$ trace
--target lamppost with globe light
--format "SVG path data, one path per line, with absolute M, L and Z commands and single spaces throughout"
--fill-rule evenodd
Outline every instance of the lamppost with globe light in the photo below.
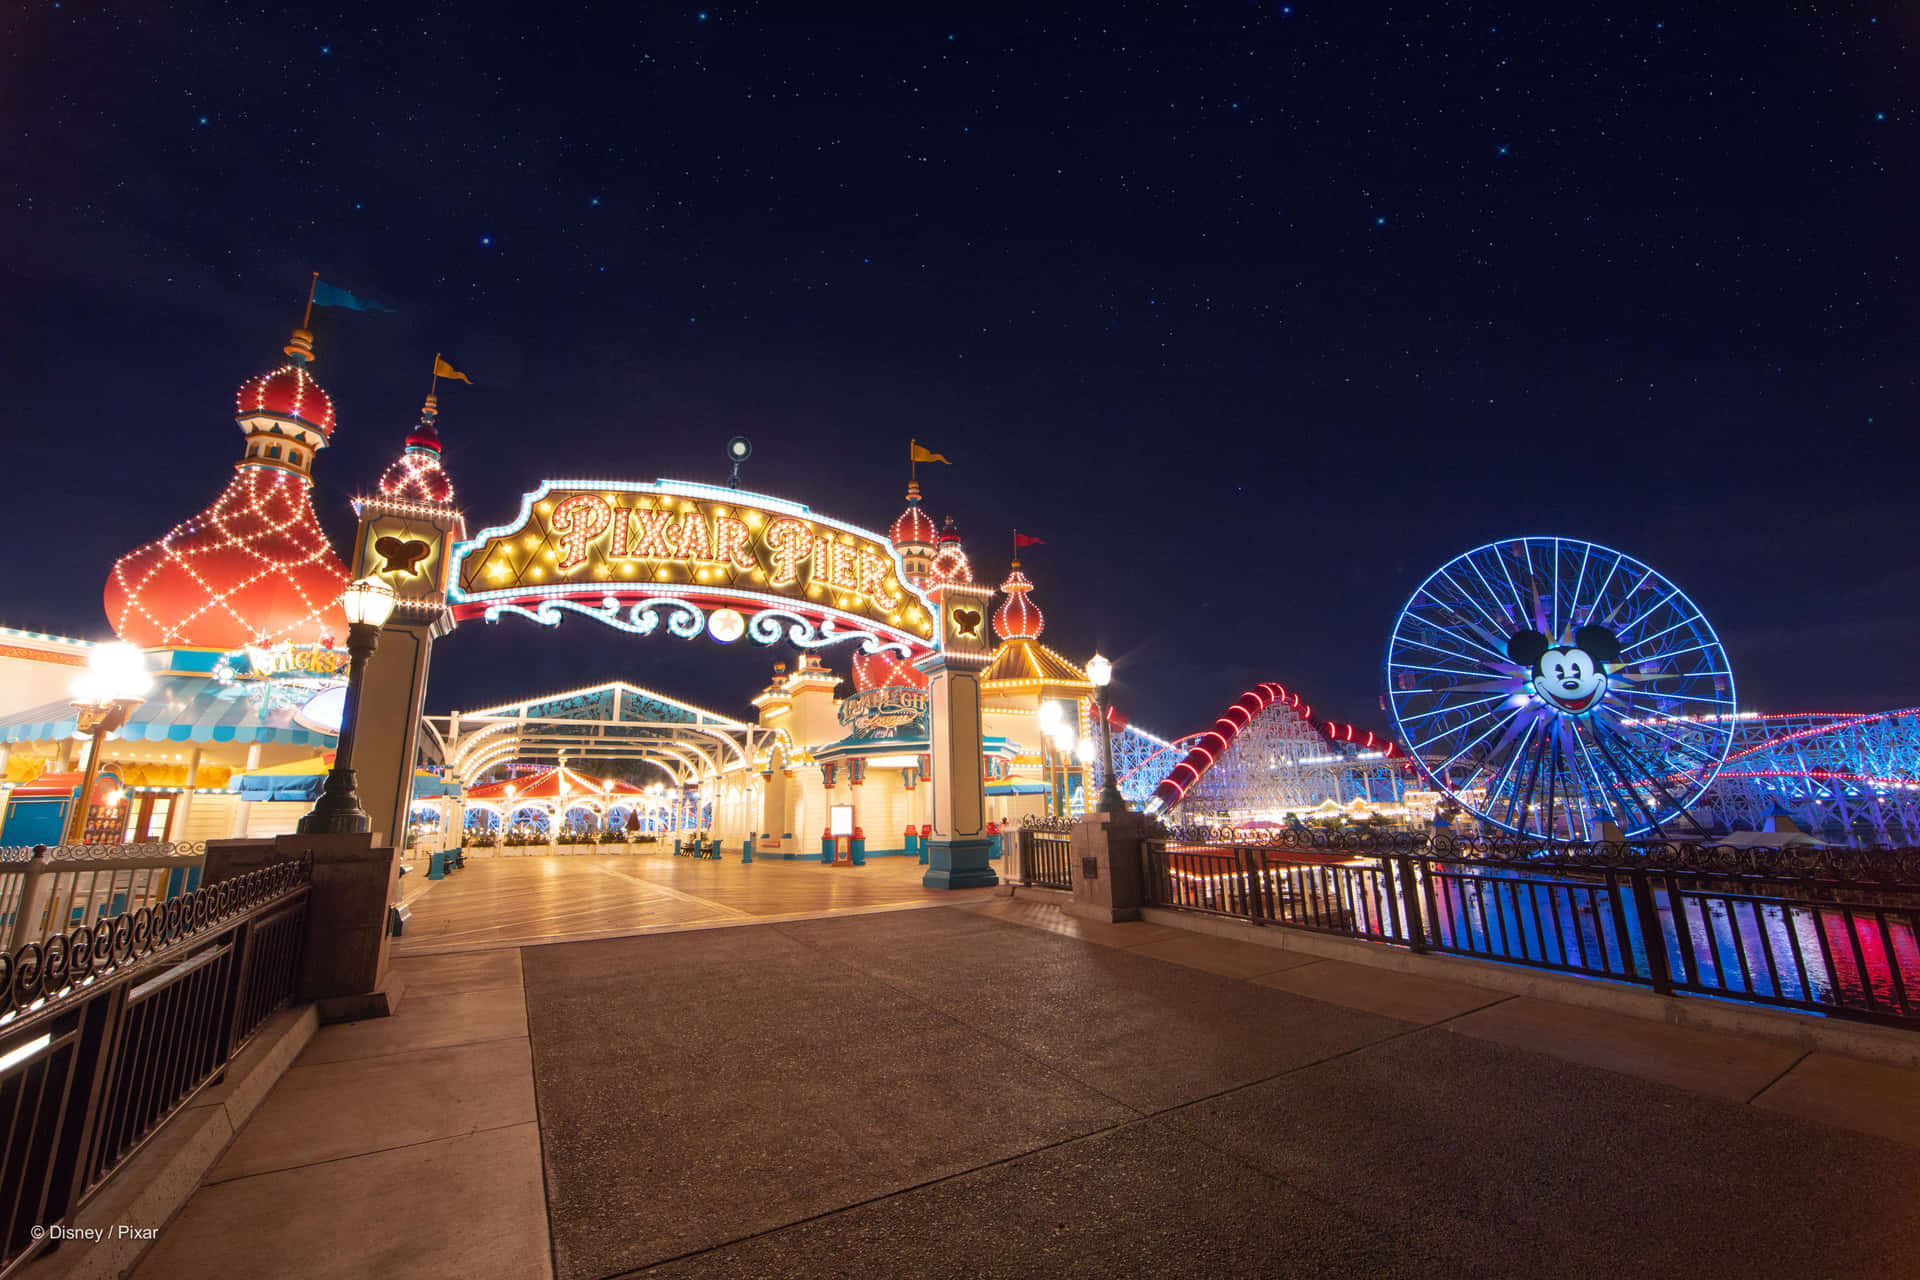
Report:
M 1065 807 L 1060 796 L 1060 788 L 1056 785 L 1054 755 L 1066 730 L 1064 713 L 1056 701 L 1043 701 L 1038 710 L 1037 718 L 1042 737 L 1042 759 L 1048 787 L 1048 808 L 1050 817 L 1063 816 Z
M 349 625 L 347 643 L 349 658 L 348 681 L 334 762 L 319 800 L 297 826 L 300 834 L 355 834 L 370 831 L 370 819 L 358 802 L 352 760 L 355 727 L 364 680 L 365 664 L 377 646 L 380 630 L 393 612 L 397 595 L 392 587 L 372 576 L 350 583 L 341 600 Z
M 1101 749 L 1104 777 L 1099 808 L 1108 813 L 1126 812 L 1126 802 L 1119 790 L 1113 762 L 1111 725 L 1109 718 L 1108 688 L 1111 682 L 1113 669 L 1111 661 L 1096 653 L 1089 661 L 1086 669 L 1089 680 L 1094 684 L 1095 700 L 1100 729 Z
M 133 710 L 143 703 L 153 683 L 142 651 L 135 645 L 118 642 L 98 645 L 90 652 L 88 670 L 72 681 L 73 704 L 77 712 L 76 728 L 91 735 L 88 762 L 81 790 L 68 825 L 65 843 L 77 844 L 83 841 L 92 793 L 102 764 L 103 743 L 107 735 L 122 727 Z

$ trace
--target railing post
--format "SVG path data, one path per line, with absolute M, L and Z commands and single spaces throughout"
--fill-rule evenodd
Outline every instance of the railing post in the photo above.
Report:
M 1260 856 L 1256 850 L 1249 846 L 1241 846 L 1238 850 L 1243 889 L 1248 904 L 1247 913 L 1250 920 L 1258 926 L 1268 923 L 1262 887 Z
M 1407 854 L 1396 857 L 1383 858 L 1383 862 L 1396 863 L 1400 882 L 1400 900 L 1406 923 L 1406 940 L 1410 950 L 1416 953 L 1424 953 L 1427 949 L 1426 931 L 1414 873 L 1414 859 Z
M 40 919 L 46 912 L 54 874 L 51 868 L 48 846 L 36 845 L 25 868 L 16 901 L 14 918 L 7 946 L 9 955 L 29 943 L 41 940 Z
M 1672 985 L 1665 935 L 1660 925 L 1658 913 L 1653 902 L 1650 878 L 1643 868 L 1634 868 L 1628 872 L 1652 986 L 1656 994 L 1672 995 Z M 1676 936 L 1680 923 L 1676 920 Z

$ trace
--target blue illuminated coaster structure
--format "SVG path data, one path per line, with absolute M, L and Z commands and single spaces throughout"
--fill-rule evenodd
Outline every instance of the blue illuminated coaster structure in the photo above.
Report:
M 1735 688 L 1727 657 L 1712 627 L 1691 600 L 1664 576 L 1636 559 L 1597 544 L 1557 537 L 1526 537 L 1484 545 L 1445 564 L 1424 581 L 1396 618 L 1385 656 L 1385 700 L 1397 739 L 1430 782 L 1493 829 L 1543 840 L 1597 841 L 1611 822 L 1628 838 L 1691 826 L 1688 810 L 1704 793 L 1725 759 L 1734 735 Z

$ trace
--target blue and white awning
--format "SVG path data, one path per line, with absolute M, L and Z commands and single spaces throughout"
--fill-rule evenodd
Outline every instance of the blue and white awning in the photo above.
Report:
M 337 736 L 306 727 L 299 716 L 308 701 L 325 690 L 263 681 L 239 681 L 224 685 L 204 676 L 167 674 L 156 677 L 153 691 L 111 739 L 132 741 L 214 743 L 260 743 L 311 746 L 319 751 L 335 747 Z M 63 700 L 0 718 L 0 742 L 55 741 L 73 736 L 78 725 L 74 706 Z

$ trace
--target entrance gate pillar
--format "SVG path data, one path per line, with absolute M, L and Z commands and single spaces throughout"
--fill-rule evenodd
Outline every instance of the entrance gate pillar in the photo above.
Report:
M 375 845 L 404 849 L 408 833 L 419 727 L 433 642 L 445 630 L 437 624 L 406 623 L 383 626 L 378 647 L 367 663 L 354 754 L 360 801 L 369 818 Z
M 940 633 L 940 649 L 914 662 L 916 669 L 930 676 L 929 701 L 931 767 L 928 779 L 933 834 L 927 848 L 928 869 L 923 878 L 925 887 L 958 889 L 996 885 L 999 879 L 989 862 L 993 841 L 986 833 L 985 789 L 982 741 L 980 674 L 992 659 L 986 631 L 991 588 L 966 584 L 948 584 L 932 591 Z
M 353 761 L 361 804 L 369 816 L 375 847 L 404 848 L 408 834 L 418 735 L 433 641 L 455 625 L 447 606 L 451 543 L 465 537 L 464 520 L 451 505 L 374 498 L 357 499 L 355 507 L 360 519 L 355 546 L 354 577 L 375 577 L 396 591 L 395 610 L 367 664 L 355 736 Z

